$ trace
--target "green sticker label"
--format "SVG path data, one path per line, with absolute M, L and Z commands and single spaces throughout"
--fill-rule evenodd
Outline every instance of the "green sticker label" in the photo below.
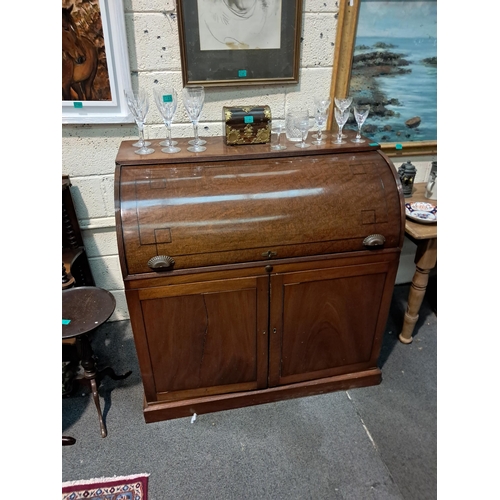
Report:
M 162 96 L 163 102 L 172 102 L 173 100 L 173 99 L 172 95 L 164 95 Z
M 75 108 L 83 108 L 83 103 L 81 102 L 75 102 L 73 103 L 74 107 Z
M 67 319 L 62 319 L 62 323 L 63 325 L 67 325 L 70 324 L 71 320 Z
M 238 77 L 243 78 L 241 77 L 246 77 L 247 75 L 247 70 L 238 70 Z
M 374 143 L 369 143 L 369 146 L 376 146 L 380 145 L 376 142 L 372 142 Z
M 244 123 L 253 123 L 254 121 L 254 117 L 251 115 L 247 115 L 245 116 L 244 117 Z
M 402 144 L 399 144 L 399 143 L 395 145 L 395 149 L 399 150 L 403 149 L 403 148 Z

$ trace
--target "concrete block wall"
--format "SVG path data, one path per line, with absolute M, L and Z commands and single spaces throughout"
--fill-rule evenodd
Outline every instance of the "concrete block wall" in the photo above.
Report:
M 96 285 L 111 291 L 117 300 L 117 307 L 110 321 L 129 318 L 125 297 L 116 241 L 114 211 L 114 161 L 121 141 L 137 138 L 137 126 L 132 124 L 64 125 L 62 129 L 62 173 L 69 175 L 72 183 L 71 191 Z M 338 8 L 338 2 L 333 0 L 304 0 L 299 83 L 294 85 L 274 85 L 221 88 L 206 88 L 206 98 L 199 125 L 200 136 L 220 135 L 222 131 L 222 105 L 258 104 L 270 105 L 273 117 L 283 118 L 289 108 L 311 106 L 317 95 L 329 96 L 330 91 Z M 123 0 L 130 69 L 133 88 L 144 87 L 149 95 L 150 104 L 145 131 L 146 137 L 153 140 L 165 137 L 166 129 L 154 103 L 153 88 L 158 83 L 169 82 L 174 85 L 180 97 L 182 90 L 181 61 L 178 34 L 175 0 Z M 192 137 L 193 129 L 180 99 L 172 129 L 174 137 Z M 409 282 L 414 272 L 414 245 L 408 241 L 403 250 L 402 263 L 397 282 Z M 409 158 L 418 169 L 417 182 L 426 181 L 433 157 Z M 394 161 L 397 168 L 406 158 L 399 163 Z

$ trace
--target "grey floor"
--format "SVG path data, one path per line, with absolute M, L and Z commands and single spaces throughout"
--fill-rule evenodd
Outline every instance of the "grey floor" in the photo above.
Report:
M 93 344 L 99 368 L 111 364 L 118 373 L 134 371 L 126 380 L 114 381 L 106 377 L 99 390 L 109 437 L 101 438 L 95 406 L 88 394 L 62 399 L 62 434 L 76 437 L 76 445 L 62 447 L 62 481 L 145 473 L 149 473 L 149 500 L 178 499 L 354 499 L 437 499 L 437 333 L 436 298 L 431 286 L 424 301 L 412 345 L 403 345 L 397 339 L 406 305 L 409 285 L 399 285 L 395 289 L 379 363 L 384 378 L 379 386 L 350 390 L 198 416 L 194 423 L 189 417 L 145 425 L 142 413 L 142 388 L 130 323 L 125 321 L 104 324 L 94 339 Z

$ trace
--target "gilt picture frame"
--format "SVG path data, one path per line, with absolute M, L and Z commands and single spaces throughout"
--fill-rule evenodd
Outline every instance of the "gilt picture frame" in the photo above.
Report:
M 78 0 L 67 3 L 63 0 L 63 81 L 62 104 L 62 124 L 84 124 L 133 123 L 134 120 L 128 108 L 124 95 L 124 90 L 131 88 L 131 79 L 128 55 L 123 4 L 123 0 Z M 87 76 L 84 66 L 89 64 L 91 57 L 91 51 L 98 56 L 98 66 Z M 72 50 L 71 45 L 66 49 L 65 35 L 69 32 L 74 39 L 77 48 Z M 87 52 L 82 48 L 83 42 L 88 46 Z M 93 22 L 89 23 L 90 15 Z
M 181 56 L 183 85 L 228 86 L 299 83 L 300 44 L 302 25 L 302 0 L 177 0 L 177 6 L 179 37 Z
M 330 98 L 352 96 L 354 102 L 365 99 L 372 103 L 371 120 L 366 120 L 362 133 L 381 145 L 382 150 L 390 156 L 437 155 L 437 57 L 428 57 L 436 53 L 437 39 L 434 35 L 436 29 L 435 0 L 340 0 Z M 415 14 L 422 17 L 414 34 L 411 30 Z M 337 125 L 331 115 L 329 126 L 332 130 L 336 130 Z M 377 20 L 372 12 L 384 13 L 385 17 Z M 407 31 L 399 33 L 395 27 L 399 26 Z M 396 58 L 388 64 L 383 58 Z M 427 96 L 423 96 L 423 86 L 428 89 Z M 426 110 L 426 116 L 419 116 L 422 110 Z M 394 88 L 398 89 L 388 93 L 387 88 Z M 378 99 L 372 99 L 376 92 Z M 373 128 L 366 128 L 369 123 Z M 395 36 L 401 37 L 395 41 Z

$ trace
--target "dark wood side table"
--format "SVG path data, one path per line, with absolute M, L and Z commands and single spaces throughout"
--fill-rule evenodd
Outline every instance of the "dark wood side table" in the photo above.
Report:
M 408 237 L 417 244 L 417 249 L 415 258 L 416 270 L 412 282 L 409 294 L 408 301 L 407 310 L 404 316 L 404 323 L 398 339 L 403 343 L 408 344 L 413 341 L 412 335 L 417 321 L 419 317 L 419 311 L 424 298 L 429 278 L 429 273 L 435 266 L 437 262 L 437 223 L 433 224 L 425 224 L 414 222 L 407 218 L 405 224 L 405 232 Z M 437 205 L 437 200 L 431 200 L 424 198 L 426 183 L 418 183 L 414 185 L 414 191 L 411 198 L 406 198 L 404 203 L 422 201 L 428 202 Z
M 75 338 L 77 351 L 84 371 L 84 378 L 89 381 L 95 405 L 97 409 L 102 437 L 107 437 L 107 432 L 101 410 L 98 392 L 98 386 L 103 376 L 107 375 L 116 380 L 121 380 L 130 375 L 131 371 L 118 377 L 110 367 L 97 371 L 89 336 L 101 325 L 108 320 L 114 311 L 116 304 L 115 298 L 109 291 L 96 287 L 81 286 L 83 287 L 70 288 L 62 291 L 62 339 Z

